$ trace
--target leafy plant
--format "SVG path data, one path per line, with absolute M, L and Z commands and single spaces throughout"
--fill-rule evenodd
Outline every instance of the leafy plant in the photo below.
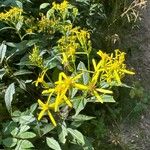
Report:
M 5 107 L 6 109 L 1 111 L 7 116 L 2 119 L 3 125 L 1 141 L 3 148 L 12 148 L 18 150 L 22 149 L 37 148 L 41 147 L 45 149 L 51 148 L 55 150 L 64 149 L 94 149 L 90 138 L 83 135 L 80 129 L 85 121 L 90 121 L 96 128 L 95 132 L 100 132 L 100 137 L 104 137 L 103 130 L 107 132 L 104 127 L 103 119 L 100 122 L 94 121 L 95 116 L 91 116 L 84 113 L 88 104 L 91 108 L 104 103 L 114 103 L 113 92 L 113 87 L 127 86 L 121 81 L 126 74 L 134 75 L 134 71 L 129 71 L 125 63 L 125 53 L 117 49 L 113 52 L 108 54 L 101 50 L 94 49 L 92 45 L 91 29 L 96 32 L 98 22 L 92 22 L 96 13 L 99 21 L 104 20 L 108 17 L 104 12 L 104 4 L 97 2 L 90 4 L 90 1 L 77 1 L 72 3 L 65 0 L 59 3 L 55 2 L 38 3 L 34 9 L 30 11 L 24 6 L 29 5 L 31 8 L 35 2 L 27 1 L 3 1 L 1 7 L 0 19 L 2 38 L 0 49 L 0 76 L 2 87 L 0 94 L 0 107 Z M 83 19 L 87 23 L 84 27 L 78 22 Z M 80 12 L 84 6 L 88 6 L 89 10 L 86 9 L 85 12 Z M 89 18 L 84 18 L 86 11 L 89 11 Z M 10 38 L 5 34 L 10 35 Z M 96 135 L 98 140 L 99 135 Z

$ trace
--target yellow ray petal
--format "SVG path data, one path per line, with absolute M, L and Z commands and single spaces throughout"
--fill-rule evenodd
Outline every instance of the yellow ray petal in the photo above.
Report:
M 58 110 L 58 105 L 62 103 L 60 102 L 63 102 L 62 98 L 63 97 L 58 94 L 55 101 L 55 107 L 54 111 L 57 112 Z
M 72 104 L 69 99 L 65 96 L 64 97 L 65 102 L 69 105 L 68 106 L 72 108 Z
M 103 101 L 99 94 L 94 90 L 94 92 L 93 92 L 95 97 L 96 97 L 99 102 L 103 103 Z
M 93 63 L 94 70 L 98 70 L 96 68 L 96 64 L 95 59 L 92 59 L 92 63 Z
M 47 94 L 52 93 L 56 90 L 54 88 L 50 88 L 47 90 L 43 90 L 42 94 Z
M 38 103 L 40 107 L 43 107 L 45 104 L 39 99 L 38 98 Z
M 133 75 L 136 74 L 134 72 L 126 70 L 127 69 L 120 70 L 122 71 L 122 72 Z
M 88 86 L 87 86 L 80 84 L 75 83 L 74 86 L 76 88 L 82 90 L 88 90 L 89 89 Z
M 38 120 L 39 120 L 43 117 L 46 110 L 44 108 L 38 115 Z
M 52 110 L 54 110 L 55 106 L 55 103 L 51 103 L 53 104 L 49 104 L 49 108 Z
M 114 93 L 112 91 L 100 88 L 96 88 L 96 91 L 103 93 L 110 94 Z
M 79 74 L 74 77 L 73 78 L 74 81 L 80 78 L 82 78 L 80 77 L 84 74 L 82 73 L 80 74 Z
M 114 71 L 114 75 L 118 83 L 121 84 L 121 81 L 119 76 L 116 70 Z
M 55 120 L 50 111 L 48 111 L 48 115 L 50 119 L 54 126 L 56 126 L 57 125 Z

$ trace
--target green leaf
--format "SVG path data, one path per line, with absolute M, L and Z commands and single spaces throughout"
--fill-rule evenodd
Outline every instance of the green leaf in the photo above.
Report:
M 113 97 L 114 96 L 108 95 L 103 95 L 102 98 L 103 102 L 114 102 L 112 103 L 116 102 Z
M 14 74 L 12 75 L 16 76 L 28 74 L 32 74 L 33 72 L 26 70 L 21 70 L 14 72 Z
M 78 65 L 77 70 L 82 71 L 83 75 L 83 82 L 85 85 L 88 84 L 90 78 L 89 73 L 87 70 L 87 68 L 86 68 L 84 63 L 80 61 L 80 63 Z
M 31 114 L 30 115 L 26 115 L 18 111 L 15 111 L 14 113 L 13 111 L 12 118 L 14 122 L 18 122 L 23 125 L 26 125 L 30 123 L 35 121 L 35 117 Z
M 95 118 L 95 117 L 83 115 L 81 114 L 76 115 L 78 116 L 72 116 L 73 122 L 72 121 L 71 126 L 76 127 L 76 128 L 80 126 L 81 126 L 81 123 L 82 125 L 84 121 L 87 121 Z
M 16 28 L 18 32 L 21 28 L 23 24 L 23 21 L 21 20 L 16 24 Z
M 36 134 L 32 132 L 22 132 L 24 133 L 20 133 L 16 136 L 23 139 L 27 139 L 36 137 Z
M 34 121 L 35 121 L 35 119 L 33 115 L 23 115 L 25 116 L 20 116 L 19 122 L 21 123 L 19 124 L 28 124 Z
M 11 112 L 11 105 L 13 98 L 14 93 L 15 95 L 15 86 L 13 82 L 12 84 L 10 84 L 6 90 L 5 95 L 5 103 L 8 111 Z
M 68 132 L 71 134 L 74 139 L 76 139 L 77 143 L 82 145 L 82 147 L 85 143 L 84 137 L 81 132 L 77 131 L 79 130 L 70 129 L 72 128 L 67 128 Z
M 19 128 L 15 127 L 10 133 L 11 133 L 11 135 L 15 137 L 18 133 L 19 132 Z
M 3 68 L 1 69 L 0 70 L 0 80 L 2 80 L 2 79 L 5 74 L 5 69 Z
M 41 134 L 42 136 L 48 133 L 55 128 L 53 125 L 49 124 L 43 124 L 43 128 L 39 129 L 41 130 Z
M 40 9 L 43 9 L 49 6 L 51 4 L 47 3 L 44 3 L 40 5 Z
M 46 140 L 47 144 L 51 149 L 56 150 L 61 150 L 61 148 L 58 142 L 53 138 L 48 138 L 47 136 Z
M 0 62 L 1 64 L 6 54 L 6 51 L 7 47 L 3 42 L 0 47 Z
M 26 132 L 29 128 L 30 130 L 30 126 L 26 125 L 22 125 L 20 128 L 20 133 Z
M 36 109 L 38 105 L 36 104 L 38 103 L 35 103 L 31 105 L 30 108 L 30 113 L 33 113 Z
M 68 132 L 65 125 L 63 124 L 62 123 L 61 127 L 60 131 L 61 130 L 59 134 L 59 141 L 64 144 L 65 144 L 66 140 L 66 136 L 68 135 Z
M 27 90 L 26 87 L 25 81 L 24 81 L 20 79 L 21 80 L 17 79 L 18 83 L 19 83 L 19 87 L 24 90 L 26 91 Z
M 30 141 L 26 140 L 19 140 L 17 143 L 17 145 L 15 149 L 16 150 L 23 150 L 31 148 L 35 147 L 34 146 Z
M 15 146 L 17 143 L 17 139 L 12 137 L 9 137 L 7 138 L 2 141 L 5 146 L 10 148 Z
M 8 121 L 10 122 L 7 122 L 3 124 L 3 130 L 4 128 L 3 133 L 3 134 L 9 136 L 12 131 L 16 128 L 17 125 L 18 124 L 12 121 Z
M 76 111 L 75 116 L 79 114 L 81 110 L 83 110 L 87 102 L 87 100 L 85 98 L 81 97 L 77 97 L 73 99 L 73 107 L 75 110 Z
M 83 115 L 81 114 L 80 114 L 76 116 L 72 116 L 72 119 L 76 121 L 85 121 L 90 120 L 95 118 L 95 117 Z
M 17 5 L 19 8 L 23 8 L 23 6 L 22 2 L 21 2 L 17 0 L 15 1 Z

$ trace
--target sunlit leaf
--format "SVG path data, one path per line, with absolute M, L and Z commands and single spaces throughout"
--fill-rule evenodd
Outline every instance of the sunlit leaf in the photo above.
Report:
M 53 138 L 51 138 L 47 137 L 46 140 L 47 144 L 51 149 L 56 150 L 61 150 L 61 148 L 58 142 Z
M 43 9 L 49 6 L 51 4 L 47 3 L 44 3 L 40 5 L 40 9 Z
M 6 54 L 6 51 L 7 47 L 3 42 L 0 46 L 0 62 L 1 64 Z
M 10 148 L 15 146 L 17 143 L 17 139 L 12 137 L 9 137 L 7 138 L 2 141 L 5 146 Z
M 78 144 L 84 145 L 85 143 L 84 137 L 81 132 L 77 131 L 79 130 L 70 129 L 72 128 L 67 128 L 68 132 L 72 135 L 72 137 L 76 139 Z
M 78 98 L 74 98 L 73 101 L 73 107 L 75 110 L 76 111 L 75 116 L 79 114 L 81 110 L 83 110 L 87 102 L 87 100 L 85 98 L 81 97 L 76 97 Z
M 7 108 L 10 113 L 11 110 L 11 105 L 13 98 L 14 93 L 15 95 L 15 86 L 13 82 L 12 84 L 10 84 L 6 90 L 5 95 L 5 103 Z

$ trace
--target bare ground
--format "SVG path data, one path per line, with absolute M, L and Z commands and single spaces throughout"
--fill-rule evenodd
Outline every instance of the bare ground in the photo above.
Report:
M 133 51 L 130 59 L 130 63 L 136 71 L 136 80 L 138 79 L 143 88 L 150 94 L 150 47 L 150 1 L 148 1 L 147 4 L 147 6 L 143 13 L 141 24 L 142 25 L 138 28 L 140 29 L 131 35 L 131 36 L 134 42 L 137 43 L 138 49 Z M 140 118 L 141 118 L 139 122 L 133 125 L 129 125 L 128 123 L 124 123 L 121 125 L 123 141 L 124 143 L 128 144 L 131 150 L 150 150 L 150 106 L 148 106 L 149 108 L 149 110 L 148 110 L 142 114 Z

